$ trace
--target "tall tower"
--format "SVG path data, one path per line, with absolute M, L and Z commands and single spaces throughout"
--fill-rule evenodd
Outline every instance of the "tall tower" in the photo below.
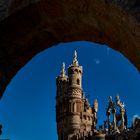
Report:
M 93 119 L 95 118 L 93 114 L 93 112 L 88 101 L 84 96 L 82 86 L 82 76 L 83 70 L 82 66 L 79 65 L 77 58 L 77 53 L 75 50 L 74 55 L 74 57 L 72 63 L 68 68 L 68 76 L 66 76 L 65 70 L 65 66 L 63 63 L 62 69 L 60 74 L 57 78 L 56 80 L 57 86 L 56 107 L 56 115 L 57 125 L 58 139 L 61 140 L 71 140 L 75 137 L 77 138 L 83 136 L 83 134 L 90 132 L 93 127 Z
M 68 132 L 71 134 L 78 133 L 80 131 L 81 125 L 81 117 L 80 117 L 82 110 L 83 112 L 82 105 L 83 105 L 82 102 L 83 95 L 82 86 L 82 75 L 83 71 L 82 66 L 81 67 L 78 63 L 77 57 L 77 53 L 75 50 L 74 55 L 73 61 L 72 63 L 68 68 L 68 96 L 69 112 L 68 117 L 67 117 L 69 121 L 68 126 Z
M 65 118 L 67 113 L 67 100 L 66 96 L 67 98 L 68 82 L 68 77 L 66 76 L 65 69 L 65 63 L 63 63 L 61 72 L 60 74 L 56 79 L 57 92 L 56 99 L 56 115 L 57 127 L 58 139 L 60 140 L 64 140 L 66 135 L 65 134 L 64 129 L 65 131 L 66 122 Z

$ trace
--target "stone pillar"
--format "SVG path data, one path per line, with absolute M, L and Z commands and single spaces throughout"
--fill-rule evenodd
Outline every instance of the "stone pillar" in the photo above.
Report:
M 108 110 L 106 114 L 107 116 L 108 129 L 108 134 L 110 134 L 111 127 L 110 122 L 110 110 Z
M 115 132 L 117 130 L 116 121 L 116 109 L 114 108 L 112 109 L 113 117 L 113 128 Z
M 125 109 L 123 108 L 120 109 L 121 117 L 121 124 L 120 129 L 121 131 L 125 129 L 124 121 L 126 121 L 124 119 Z
M 93 119 L 93 130 L 96 130 L 97 117 L 98 107 L 98 101 L 96 100 L 94 100 L 93 107 L 92 106 Z

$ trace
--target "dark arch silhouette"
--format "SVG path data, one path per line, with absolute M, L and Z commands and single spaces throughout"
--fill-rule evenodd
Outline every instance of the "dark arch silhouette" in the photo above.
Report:
M 94 0 L 90 1 L 86 0 L 73 0 L 69 1 L 57 0 L 49 1 L 51 0 L 40 0 L 38 3 L 30 4 L 14 13 L 0 22 L 0 87 L 0 97 L 1 97 L 7 85 L 17 72 L 19 70 L 34 56 L 41 51 L 54 45 L 61 42 L 66 42 L 83 40 L 97 42 L 101 44 L 107 44 L 112 48 L 120 52 L 124 55 L 140 70 L 140 31 L 138 11 L 133 12 L 129 9 L 136 7 L 140 5 L 137 0 L 132 3 L 128 3 L 125 6 L 125 0 L 121 4 L 119 1 L 107 0 Z M 10 7 L 10 9 L 14 9 L 14 7 Z

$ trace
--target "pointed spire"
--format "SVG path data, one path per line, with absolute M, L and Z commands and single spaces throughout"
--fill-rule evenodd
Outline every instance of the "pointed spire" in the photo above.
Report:
M 64 77 L 66 72 L 65 71 L 65 64 L 64 61 L 62 65 L 61 76 Z
M 97 112 L 98 112 L 98 103 L 97 99 L 95 99 L 93 105 L 94 111 Z
M 74 54 L 73 65 L 74 65 L 78 66 L 77 53 L 75 49 Z

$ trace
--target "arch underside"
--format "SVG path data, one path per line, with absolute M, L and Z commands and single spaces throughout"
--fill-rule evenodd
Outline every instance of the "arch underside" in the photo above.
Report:
M 15 75 L 19 69 L 20 69 L 34 56 L 38 53 L 51 46 L 61 42 L 66 42 L 83 40 L 96 42 L 101 44 L 105 44 L 116 50 L 120 52 L 125 56 L 140 70 L 140 27 L 139 20 L 140 12 L 135 10 L 135 13 L 126 6 L 119 6 L 122 4 L 108 0 L 72 0 L 68 1 L 62 0 L 56 1 L 58 0 L 42 0 L 36 3 L 31 3 L 20 10 L 14 12 L 9 16 L 0 22 L 0 82 L 0 97 L 1 97 L 6 87 L 10 81 Z M 131 6 L 135 4 L 131 2 L 132 1 L 128 1 Z M 137 0 L 135 0 L 136 4 L 140 5 Z

